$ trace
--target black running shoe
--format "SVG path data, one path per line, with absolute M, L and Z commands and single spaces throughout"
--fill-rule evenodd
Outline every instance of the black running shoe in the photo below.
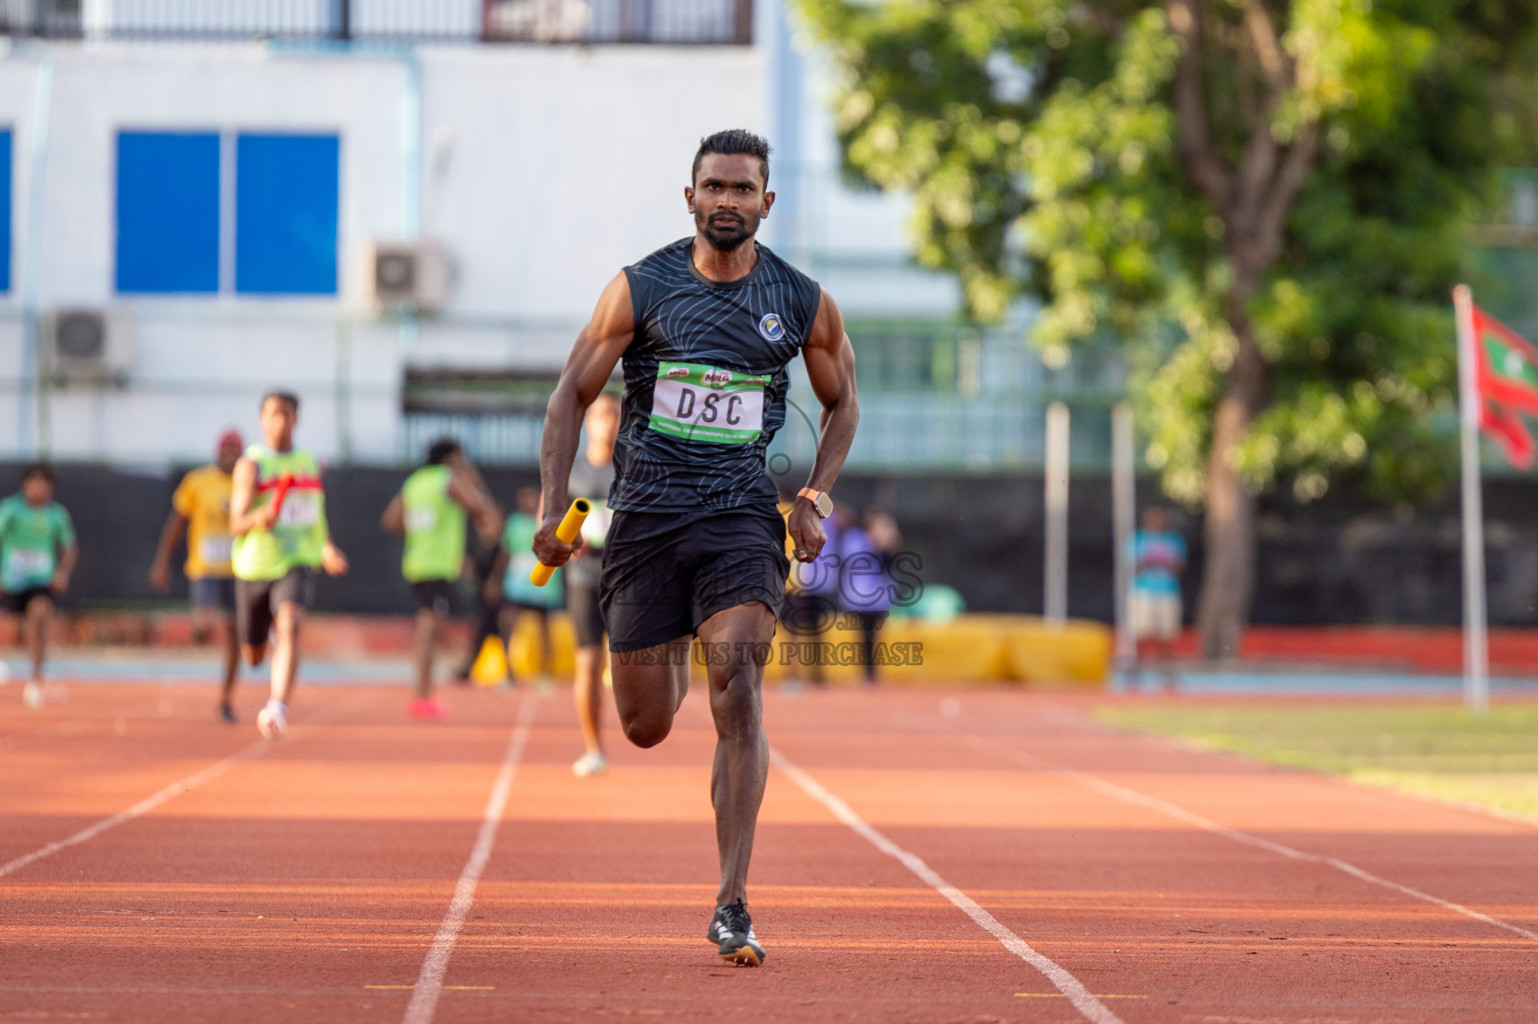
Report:
M 733 964 L 752 967 L 760 966 L 767 955 L 754 934 L 751 919 L 743 902 L 739 901 L 732 904 L 718 906 L 707 932 L 707 939 L 718 944 L 718 953 L 722 960 Z
M 231 705 L 227 702 L 222 702 L 219 706 L 219 717 L 225 722 L 231 724 L 236 724 L 238 720 Z

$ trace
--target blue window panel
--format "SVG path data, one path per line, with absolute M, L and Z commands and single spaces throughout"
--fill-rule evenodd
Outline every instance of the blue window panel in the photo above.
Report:
M 117 136 L 116 251 L 116 290 L 121 293 L 217 293 L 219 283 L 220 139 L 216 133 L 166 133 L 122 131 Z
M 13 132 L 8 130 L 0 130 L 0 292 L 9 292 L 11 285 L 12 225 L 12 186 Z
M 236 193 L 235 286 L 238 293 L 278 295 L 335 295 L 338 288 L 337 256 L 339 139 L 337 135 L 261 134 L 239 134 L 236 149 Z

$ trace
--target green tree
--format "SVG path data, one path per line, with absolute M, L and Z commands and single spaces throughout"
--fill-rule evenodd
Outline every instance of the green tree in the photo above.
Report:
M 1341 477 L 1357 477 L 1386 499 L 1421 498 L 1441 489 L 1454 458 L 1436 415 L 1453 409 L 1455 368 L 1448 290 L 1469 269 L 1469 224 L 1491 205 L 1499 161 L 1522 145 L 1530 114 L 1538 5 L 1519 0 L 798 0 L 841 74 L 834 106 L 846 167 L 874 185 L 915 195 L 915 252 L 921 263 L 957 273 L 971 317 L 996 322 L 1022 293 L 1043 302 L 1033 339 L 1053 358 L 1096 336 L 1122 340 L 1134 367 L 1146 459 L 1171 497 L 1205 509 L 1205 565 L 1198 616 L 1206 656 L 1233 654 L 1253 595 L 1256 494 L 1279 481 L 1310 501 Z

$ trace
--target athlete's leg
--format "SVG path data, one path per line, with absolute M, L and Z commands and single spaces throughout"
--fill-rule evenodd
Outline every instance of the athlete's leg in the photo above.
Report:
M 707 654 L 710 703 L 718 737 L 712 776 L 712 801 L 715 812 L 721 876 L 717 905 L 725 905 L 746 900 L 746 881 L 759 808 L 763 799 L 769 759 L 767 740 L 763 734 L 761 690 L 763 667 L 754 655 L 754 649 L 773 641 L 775 620 L 773 612 L 761 602 L 752 601 L 720 611 L 699 625 L 698 634 Z
M 467 681 L 487 639 L 501 636 L 501 603 L 486 600 L 483 593 L 477 601 L 478 612 L 477 629 L 466 651 L 464 659 L 454 673 L 455 678 L 462 681 Z
M 432 668 L 439 630 L 442 619 L 433 608 L 418 608 L 415 622 L 414 655 L 416 674 L 416 695 L 418 699 L 425 699 L 432 696 Z
M 223 650 L 223 673 L 221 683 L 221 705 L 228 706 L 233 698 L 239 667 L 239 648 L 235 617 L 233 612 L 226 611 L 217 615 L 216 620 L 220 631 Z
M 610 658 L 616 711 L 626 738 L 636 746 L 647 748 L 657 745 L 669 734 L 676 713 L 688 691 L 690 638 L 686 636 L 673 641 L 638 650 L 612 653 Z
M 25 612 L 25 630 L 31 658 L 31 682 L 41 683 L 43 679 L 43 669 L 46 653 L 48 631 L 53 617 L 54 604 L 50 596 L 38 592 L 28 603 Z
M 548 685 L 548 677 L 553 674 L 553 648 L 550 629 L 550 612 L 546 609 L 540 609 L 535 612 L 538 623 L 539 651 L 539 661 L 536 677 L 543 681 L 542 685 Z
M 236 630 L 242 652 L 248 665 L 255 668 L 265 660 L 272 621 L 272 609 L 270 601 L 271 581 L 235 580 Z
M 510 685 L 516 678 L 512 667 L 511 642 L 520 613 L 519 607 L 511 602 L 504 602 L 498 611 L 497 623 L 498 627 L 496 634 L 500 644 L 506 667 L 505 678 Z
M 304 612 L 304 605 L 297 601 L 285 601 L 277 608 L 274 621 L 275 644 L 271 669 L 271 699 L 286 704 L 290 697 L 296 676 L 299 660 L 299 640 Z
M 210 615 L 210 609 L 199 606 L 193 606 L 190 615 L 191 639 L 194 645 L 200 646 L 209 642 L 211 630 Z
M 600 721 L 602 694 L 603 649 L 601 645 L 578 647 L 575 656 L 574 702 L 587 753 L 603 755 L 603 748 L 600 733 Z
M 865 684 L 875 684 L 877 680 L 877 673 L 874 656 L 879 617 L 875 612 L 858 612 L 857 616 L 860 634 L 859 649 L 859 660 L 864 673 Z

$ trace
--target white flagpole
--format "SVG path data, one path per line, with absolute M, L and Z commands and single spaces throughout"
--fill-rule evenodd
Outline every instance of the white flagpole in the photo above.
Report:
M 1044 617 L 1048 625 L 1060 627 L 1064 624 L 1067 614 L 1068 571 L 1068 516 L 1070 463 L 1070 412 L 1067 405 L 1060 401 L 1051 403 L 1046 410 L 1045 485 Z
M 1477 354 L 1471 291 L 1466 285 L 1458 285 L 1453 291 L 1457 328 L 1460 389 L 1460 422 L 1464 589 L 1464 688 L 1466 705 L 1473 713 L 1484 714 L 1489 706 L 1487 626 L 1481 481 L 1479 459 L 1479 434 L 1482 403 L 1476 376 Z
M 1130 587 L 1133 573 L 1132 556 L 1133 538 L 1136 526 L 1135 459 L 1132 409 L 1127 402 L 1121 402 L 1112 408 L 1112 484 L 1115 611 L 1115 664 L 1120 671 L 1130 669 L 1135 659 L 1135 642 L 1131 629 L 1129 610 Z

